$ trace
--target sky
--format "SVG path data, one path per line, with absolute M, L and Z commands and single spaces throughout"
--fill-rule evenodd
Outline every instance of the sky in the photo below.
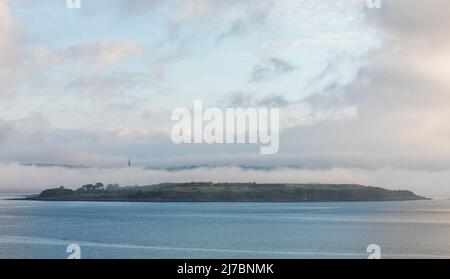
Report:
M 369 8 L 364 0 L 246 0 L 146 0 L 84 0 L 80 9 L 68 9 L 65 0 L 0 0 L 0 190 L 27 191 L 62 185 L 72 186 L 99 181 L 129 185 L 183 180 L 285 182 L 357 183 L 396 189 L 410 189 L 419 194 L 441 198 L 450 198 L 450 60 L 450 3 L 445 0 L 381 0 L 381 8 Z M 205 107 L 279 107 L 281 120 L 280 147 L 278 154 L 260 155 L 258 145 L 175 145 L 170 138 L 172 110 L 179 107 L 192 108 L 194 100 L 202 100 Z M 213 166 L 193 170 L 171 171 L 145 169 L 188 166 Z M 87 168 L 36 167 L 29 164 L 82 165 Z M 247 170 L 237 166 L 266 167 L 262 169 Z M 126 168 L 130 155 L 134 168 Z

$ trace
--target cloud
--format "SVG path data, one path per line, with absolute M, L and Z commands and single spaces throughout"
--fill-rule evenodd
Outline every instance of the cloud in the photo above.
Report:
M 342 121 L 352 120 L 358 116 L 358 107 L 353 105 L 342 102 L 338 102 L 339 98 L 331 98 L 327 96 L 314 95 L 308 98 L 299 100 L 288 100 L 283 95 L 275 94 L 264 94 L 240 92 L 234 92 L 226 96 L 218 102 L 222 107 L 259 107 L 280 108 L 280 127 L 281 131 L 293 129 L 296 130 L 305 129 L 305 127 L 311 127 L 320 123 L 334 123 Z M 290 152 L 295 152 L 296 146 L 286 146 L 286 150 L 290 150 Z
M 127 14 L 134 14 L 146 12 L 158 8 L 164 2 L 161 0 L 121 0 L 122 3 L 121 7 L 122 13 Z
M 82 63 L 82 72 L 91 76 L 129 59 L 141 55 L 144 51 L 143 47 L 131 41 L 115 42 L 83 43 L 61 48 L 55 47 L 50 43 L 46 43 L 25 32 L 24 26 L 13 18 L 10 10 L 9 1 L 1 1 L 0 8 L 0 101 L 10 101 L 18 92 L 33 93 L 37 94 L 38 90 L 52 84 L 52 90 L 59 86 L 61 69 L 73 68 L 70 74 L 78 79 L 83 79 L 82 84 L 86 84 L 87 77 L 81 77 L 73 65 Z M 117 93 L 104 93 L 106 85 L 97 79 L 95 84 L 100 87 L 97 95 L 108 95 Z M 118 85 L 116 78 L 111 86 Z M 103 80 L 108 79 L 106 76 Z
M 75 45 L 66 50 L 64 54 L 70 59 L 86 59 L 92 61 L 90 66 L 92 71 L 96 72 L 101 70 L 107 67 L 118 63 L 126 59 L 143 53 L 144 49 L 139 45 L 133 42 L 120 42 L 116 43 L 104 43 L 82 44 Z
M 430 47 L 442 46 L 450 43 L 450 30 L 447 28 L 450 23 L 449 12 L 450 14 L 450 3 L 445 0 L 416 1 L 400 0 L 386 1 L 383 5 L 381 10 L 365 10 L 365 17 L 373 24 L 379 27 L 384 31 L 386 35 L 395 36 L 391 39 L 398 41 L 407 41 L 410 43 L 415 42 L 418 44 L 424 44 Z
M 394 1 L 389 1 L 379 13 L 371 12 L 366 13 L 366 19 L 379 30 L 380 35 L 384 42 L 384 47 L 373 60 L 373 64 L 378 63 L 384 70 L 389 71 L 401 72 L 402 70 L 411 75 L 417 75 L 421 78 L 428 78 L 430 83 L 435 82 L 447 82 L 449 85 L 448 77 L 450 70 L 444 62 L 450 57 L 450 52 L 449 48 L 450 44 L 450 33 L 447 27 L 450 23 L 449 17 L 450 13 L 448 9 L 450 5 L 446 0 L 433 0 L 425 2 L 415 1 L 396 0 Z
M 222 33 L 217 37 L 216 41 L 219 42 L 227 38 L 235 36 L 240 36 L 244 34 L 247 30 L 247 25 L 243 22 L 239 20 L 235 20 L 231 25 L 228 30 L 227 30 Z
M 27 49 L 19 44 L 15 34 L 19 31 L 19 27 L 12 17 L 9 6 L 9 1 L 1 1 L 0 4 L 0 77 L 0 102 L 10 99 L 16 94 L 21 83 L 26 77 L 28 72 L 26 62 L 27 58 L 31 55 L 27 55 Z
M 273 57 L 259 62 L 253 69 L 251 75 L 250 82 L 263 82 L 268 81 L 287 74 L 292 72 L 297 69 L 295 66 L 289 63 L 282 59 Z
M 70 129 L 66 128 L 53 128 L 48 118 L 42 113 L 32 113 L 25 117 L 6 122 L 0 120 L 0 144 L 1 162 L 42 163 L 94 166 L 109 167 L 122 166 L 130 154 L 141 162 L 147 158 L 156 158 L 172 147 L 170 140 L 170 130 L 166 129 L 170 122 L 170 113 L 163 110 L 153 109 L 151 116 L 147 110 L 141 122 L 149 124 L 143 128 L 118 125 L 109 127 L 103 127 L 95 129 L 85 128 Z M 166 122 L 152 122 L 159 113 L 168 114 Z M 93 119 L 93 114 L 88 118 Z
M 285 107 L 289 105 L 289 101 L 284 97 L 281 95 L 267 95 L 263 97 L 257 102 L 258 106 L 265 107 L 276 107 L 280 108 L 281 107 Z
M 214 34 L 217 42 L 227 37 L 237 35 L 246 29 L 265 24 L 276 5 L 274 0 L 252 0 L 248 1 L 232 0 L 170 0 L 166 1 L 160 0 L 121 0 L 121 13 L 126 16 L 145 15 L 156 11 L 161 12 L 167 12 L 168 18 L 166 25 L 169 32 L 168 37 L 169 41 L 183 40 L 183 35 L 181 31 L 188 32 L 188 37 L 193 38 L 199 36 L 201 32 L 208 35 Z M 217 33 L 218 28 L 222 22 L 230 22 L 230 28 Z M 201 23 L 203 22 L 209 22 L 201 28 L 187 28 L 194 23 Z
M 407 169 L 442 170 L 448 169 L 448 159 L 450 155 L 450 128 L 448 121 L 450 114 L 450 92 L 449 69 L 446 62 L 449 55 L 448 30 L 440 25 L 446 23 L 450 17 L 449 1 L 434 0 L 430 2 L 393 0 L 384 4 L 382 9 L 364 9 L 370 28 L 376 29 L 383 44 L 378 50 L 366 57 L 367 62 L 359 71 L 354 80 L 346 84 L 329 87 L 327 91 L 304 100 L 313 111 L 329 109 L 335 107 L 353 107 L 357 109 L 356 117 L 349 118 L 344 121 L 332 117 L 308 126 L 292 127 L 284 137 L 280 150 L 287 150 L 298 156 L 308 155 L 311 162 L 329 163 L 335 166 L 354 166 L 375 168 L 392 167 Z M 424 28 L 431 28 L 430 33 L 425 32 Z M 445 179 L 439 183 L 445 188 Z
M 67 92 L 71 92 L 79 96 L 91 98 L 90 100 L 102 102 L 116 100 L 124 102 L 124 98 L 128 96 L 136 95 L 136 91 L 146 87 L 151 84 L 156 86 L 155 79 L 151 73 L 141 72 L 114 71 L 108 74 L 104 73 L 84 73 L 76 76 L 66 84 L 64 90 Z
M 254 21 L 261 20 L 266 17 L 270 10 L 276 6 L 273 0 L 250 0 L 246 1 L 236 0 L 156 0 L 122 0 L 121 10 L 125 14 L 142 14 L 150 12 L 162 7 L 171 11 L 172 23 L 177 22 L 185 22 L 193 19 L 213 17 L 220 15 L 238 16 L 244 18 L 250 18 Z M 235 15 L 230 14 L 231 11 L 235 11 Z
M 10 121 L 9 123 L 11 127 L 11 132 L 10 136 L 13 137 L 13 141 L 23 141 L 31 143 L 38 143 L 43 141 L 46 135 L 51 129 L 51 124 L 42 112 L 31 112 L 30 114 L 23 118 L 18 119 Z
M 264 95 L 256 93 L 236 92 L 228 94 L 223 98 L 218 103 L 225 107 L 285 107 L 290 104 L 289 100 L 281 95 L 277 94 L 266 94 Z
M 8 123 L 0 118 L 0 145 L 6 140 L 8 136 L 10 131 L 10 127 Z

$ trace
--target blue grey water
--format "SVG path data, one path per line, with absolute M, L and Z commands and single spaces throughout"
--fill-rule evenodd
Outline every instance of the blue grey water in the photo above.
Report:
M 382 258 L 450 258 L 450 201 L 377 202 L 327 203 L 125 203 L 103 202 L 49 202 L 0 200 L 0 258 L 67 258 L 67 245 L 74 243 L 81 247 L 81 258 L 301 258 L 368 258 L 366 249 L 369 244 L 380 245 Z

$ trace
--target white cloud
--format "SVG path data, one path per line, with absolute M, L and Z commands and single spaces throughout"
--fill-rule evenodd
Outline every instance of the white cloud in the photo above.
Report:
M 18 43 L 15 35 L 19 28 L 17 24 L 13 19 L 10 13 L 9 5 L 9 1 L 1 1 L 0 4 L 0 76 L 0 102 L 9 99 L 15 95 L 16 91 L 16 87 L 20 85 L 26 69 L 24 64 L 25 60 L 23 47 Z
M 63 53 L 70 59 L 87 59 L 92 60 L 90 67 L 91 70 L 95 72 L 102 70 L 108 66 L 116 64 L 123 60 L 143 53 L 144 49 L 136 43 L 132 42 L 120 42 L 116 43 L 105 43 L 97 44 L 99 43 L 87 44 L 79 44 L 71 47 Z

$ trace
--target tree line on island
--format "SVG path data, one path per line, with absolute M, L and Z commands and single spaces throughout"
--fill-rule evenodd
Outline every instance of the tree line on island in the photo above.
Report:
M 166 183 L 144 186 L 126 186 L 122 187 L 117 184 L 109 184 L 105 186 L 103 183 L 87 184 L 75 190 L 63 187 L 48 189 L 43 191 L 38 195 L 26 198 L 33 200 L 91 201 L 138 201 L 161 202 L 179 201 L 194 202 L 242 202 L 246 201 L 251 202 L 318 202 L 341 201 L 387 201 L 420 200 L 425 198 L 417 195 L 410 191 L 400 190 L 390 190 L 378 187 L 349 184 L 268 184 L 246 183 L 223 183 L 201 182 L 190 182 L 186 183 Z

